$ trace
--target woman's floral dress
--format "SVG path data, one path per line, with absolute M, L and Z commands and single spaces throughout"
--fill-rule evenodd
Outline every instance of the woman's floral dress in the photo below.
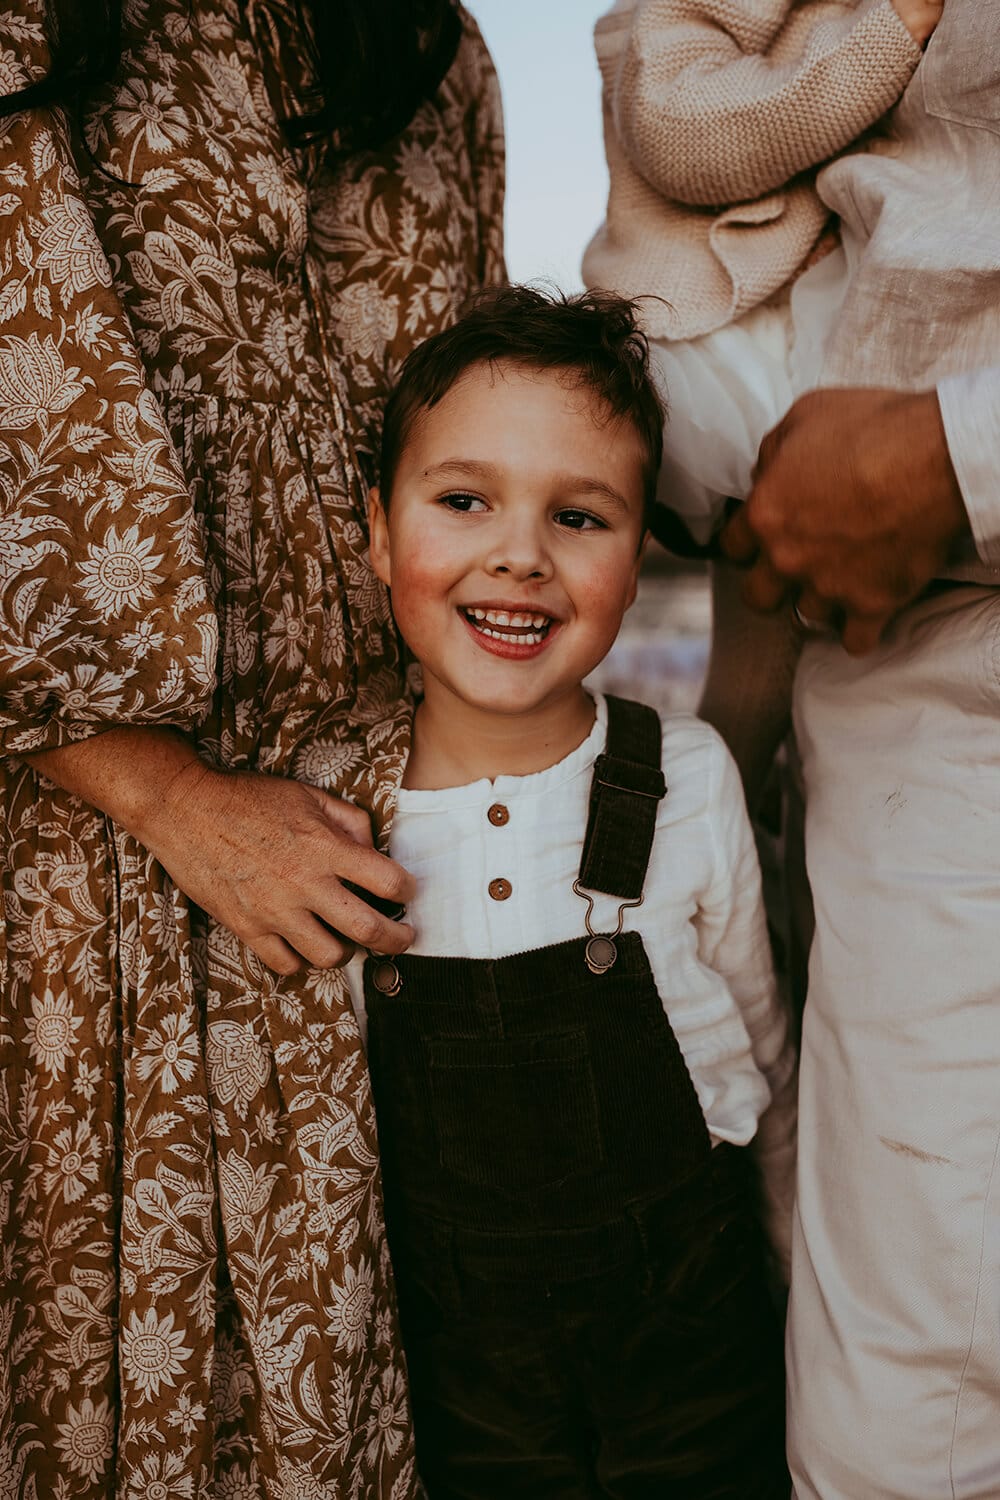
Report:
M 495 76 L 471 22 L 446 82 L 396 142 L 336 167 L 320 148 L 291 153 L 279 122 L 308 84 L 295 0 L 130 0 L 120 81 L 89 102 L 85 116 L 37 110 L 0 123 L 0 1402 L 1 1500 L 353 1500 L 405 1500 L 419 1492 L 381 1221 L 371 1102 L 359 1038 L 340 975 L 316 971 L 280 981 L 187 901 L 137 842 L 17 758 L 121 724 L 186 726 L 216 762 L 297 777 L 361 802 L 384 827 L 408 742 L 404 680 L 385 595 L 366 563 L 365 486 L 386 385 L 409 347 L 450 320 L 469 291 L 501 278 L 502 141 Z M 0 11 L 0 90 L 9 91 L 46 68 L 38 0 L 6 0 Z

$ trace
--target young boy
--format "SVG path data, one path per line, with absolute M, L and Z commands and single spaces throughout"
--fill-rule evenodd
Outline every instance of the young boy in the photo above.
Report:
M 698 721 L 590 695 L 582 681 L 609 650 L 635 591 L 663 421 L 629 303 L 596 294 L 561 300 L 517 286 L 489 294 L 455 327 L 423 344 L 407 361 L 386 413 L 380 482 L 370 505 L 372 566 L 390 589 L 399 629 L 422 668 L 423 684 L 390 850 L 417 877 L 418 895 L 406 912 L 418 935 L 406 956 L 366 960 L 363 993 L 385 1186 L 386 1213 L 411 1381 L 419 1461 L 431 1500 L 551 1500 L 589 1496 L 774 1500 L 785 1495 L 782 1358 L 742 1146 L 757 1136 L 778 1256 L 785 1257 L 794 1149 L 793 1052 L 771 975 L 754 849 L 736 770 L 716 734 Z

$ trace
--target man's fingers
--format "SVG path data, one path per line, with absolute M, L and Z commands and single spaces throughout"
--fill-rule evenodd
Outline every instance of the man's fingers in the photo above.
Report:
M 782 441 L 787 416 L 782 422 L 768 432 L 761 441 L 756 462 L 751 475 L 753 485 L 756 486 L 759 479 L 766 471 L 773 459 Z
M 876 615 L 847 615 L 841 637 L 844 648 L 850 655 L 864 655 L 877 647 L 886 628 L 894 616 L 892 611 Z
M 775 611 L 787 597 L 793 586 L 792 582 L 776 572 L 766 557 L 760 557 L 750 570 L 744 581 L 743 593 L 745 601 L 753 608 L 768 613 Z
M 745 565 L 751 563 L 759 550 L 759 542 L 748 523 L 745 506 L 741 506 L 733 515 L 719 534 L 719 545 L 724 555 L 735 563 Z
M 837 613 L 836 606 L 829 600 L 810 587 L 803 587 L 792 607 L 796 618 L 803 630 L 818 633 L 832 630 Z

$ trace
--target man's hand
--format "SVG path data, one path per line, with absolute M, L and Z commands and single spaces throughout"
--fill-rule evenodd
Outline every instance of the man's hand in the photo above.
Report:
M 953 545 L 970 527 L 951 462 L 935 392 L 910 394 L 874 389 L 814 391 L 801 398 L 762 444 L 750 498 L 722 532 L 722 550 L 734 561 L 749 566 L 744 595 L 753 607 L 770 612 L 792 597 L 805 621 L 840 621 L 846 650 L 859 654 L 875 647 L 887 623 L 945 568 Z

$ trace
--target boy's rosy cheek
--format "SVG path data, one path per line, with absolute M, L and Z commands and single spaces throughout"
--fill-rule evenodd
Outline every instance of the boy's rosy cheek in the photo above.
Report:
M 432 569 L 412 563 L 394 569 L 391 594 L 394 614 L 401 630 L 409 626 L 416 628 L 428 617 L 428 611 L 432 610 L 438 619 L 437 607 L 441 605 L 446 592 Z
M 621 569 L 609 567 L 605 570 L 593 574 L 580 590 L 580 596 L 587 606 L 594 609 L 613 609 L 626 596 L 631 579 L 631 571 L 626 578 Z
M 432 570 L 419 567 L 411 567 L 404 570 L 403 578 L 397 581 L 396 593 L 401 594 L 416 607 L 425 605 L 441 598 L 443 591 Z

